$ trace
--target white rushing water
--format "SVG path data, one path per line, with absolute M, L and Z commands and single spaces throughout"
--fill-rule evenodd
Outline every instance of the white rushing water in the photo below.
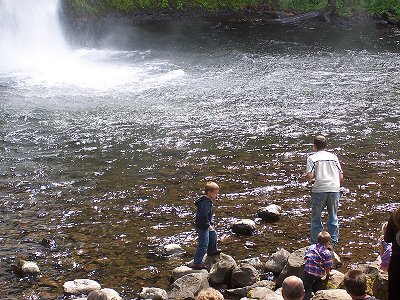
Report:
M 93 90 L 106 90 L 123 87 L 125 89 L 150 88 L 163 82 L 167 82 L 183 75 L 183 71 L 165 61 L 150 62 L 146 64 L 137 64 L 151 52 L 125 51 L 98 49 L 71 49 L 64 38 L 63 31 L 59 19 L 59 0 L 0 0 L 0 75 L 16 77 L 20 85 L 26 85 L 30 87 L 40 86 L 51 87 L 75 87 Z

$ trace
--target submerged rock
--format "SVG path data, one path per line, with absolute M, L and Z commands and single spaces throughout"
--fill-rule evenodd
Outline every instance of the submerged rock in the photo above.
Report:
M 97 282 L 93 280 L 87 279 L 76 279 L 73 281 L 69 281 L 65 282 L 63 286 L 65 295 L 66 294 L 74 294 L 72 295 L 88 294 L 92 291 L 95 290 L 99 290 L 101 289 L 101 285 Z
M 26 261 L 21 259 L 21 260 L 18 261 L 15 271 L 18 275 L 23 276 L 36 275 L 40 274 L 40 270 L 38 266 L 35 262 L 31 261 Z
M 271 204 L 266 207 L 262 208 L 257 212 L 257 216 L 263 220 L 263 221 L 270 222 L 275 222 L 279 220 L 281 215 L 280 210 L 281 212 L 281 207 L 277 205 L 273 204 Z
M 256 229 L 256 225 L 254 221 L 249 219 L 241 219 L 232 224 L 230 227 L 233 233 L 240 234 L 249 235 L 253 235 Z

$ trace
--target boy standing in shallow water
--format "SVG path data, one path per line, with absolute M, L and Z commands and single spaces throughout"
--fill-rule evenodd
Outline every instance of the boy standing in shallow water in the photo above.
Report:
M 202 262 L 205 254 L 207 253 L 208 256 L 216 255 L 222 252 L 217 247 L 217 235 L 214 227 L 215 225 L 214 217 L 213 212 L 213 201 L 215 201 L 219 192 L 219 186 L 214 182 L 207 182 L 204 190 L 205 194 L 195 201 L 195 204 L 197 208 L 196 214 L 195 221 L 196 230 L 198 234 L 198 240 L 197 247 L 194 258 L 193 269 L 206 269 L 206 266 Z
M 310 300 L 312 295 L 312 286 L 314 282 L 322 278 L 326 274 L 327 280 L 330 276 L 330 270 L 333 265 L 333 261 L 331 253 L 328 249 L 331 238 L 330 234 L 325 231 L 321 231 L 317 237 L 317 243 L 312 245 L 308 247 L 306 251 L 305 256 L 304 283 L 305 293 L 304 300 Z

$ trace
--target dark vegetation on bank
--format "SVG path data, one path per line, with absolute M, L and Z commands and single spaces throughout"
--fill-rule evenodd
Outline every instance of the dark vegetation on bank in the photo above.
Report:
M 184 17 L 203 16 L 218 16 L 238 14 L 243 16 L 256 14 L 263 15 L 267 15 L 273 18 L 279 18 L 280 16 L 278 12 L 282 12 L 286 15 L 303 13 L 312 11 L 317 12 L 324 12 L 332 16 L 353 16 L 367 13 L 392 25 L 400 25 L 400 1 L 396 0 L 62 0 L 64 13 L 71 19 L 80 20 L 90 20 L 107 17 L 110 18 L 126 18 L 134 21 L 176 19 Z

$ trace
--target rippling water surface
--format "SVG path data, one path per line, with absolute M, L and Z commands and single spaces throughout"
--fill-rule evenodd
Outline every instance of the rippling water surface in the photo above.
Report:
M 400 202 L 398 185 L 400 124 L 399 118 L 400 78 L 399 31 L 377 27 L 368 20 L 346 25 L 306 24 L 299 26 L 266 26 L 216 19 L 200 19 L 159 23 L 107 25 L 95 36 L 96 48 L 75 46 L 53 62 L 45 61 L 26 69 L 10 70 L 0 69 L 0 208 L 1 294 L 9 299 L 34 291 L 46 299 L 61 297 L 63 282 L 78 278 L 91 278 L 132 300 L 143 285 L 167 288 L 169 271 L 191 259 L 195 248 L 196 235 L 191 224 L 194 210 L 193 202 L 208 179 L 220 183 L 222 193 L 216 206 L 220 247 L 236 259 L 259 256 L 264 260 L 281 246 L 290 251 L 307 245 L 310 225 L 310 198 L 303 180 L 306 156 L 310 154 L 313 134 L 322 132 L 328 136 L 331 149 L 339 155 L 345 174 L 343 185 L 349 191 L 342 197 L 339 215 L 341 233 L 339 252 L 344 262 L 343 271 L 350 265 L 375 259 L 381 223 Z M 273 203 L 281 205 L 284 217 L 276 223 L 257 222 L 257 233 L 249 238 L 230 233 L 229 226 L 234 219 L 255 218 L 258 208 Z M 43 276 L 37 279 L 16 277 L 11 266 L 19 256 L 39 263 Z M 175 258 L 160 257 L 156 248 L 169 243 L 179 243 L 187 252 L 186 256 Z

